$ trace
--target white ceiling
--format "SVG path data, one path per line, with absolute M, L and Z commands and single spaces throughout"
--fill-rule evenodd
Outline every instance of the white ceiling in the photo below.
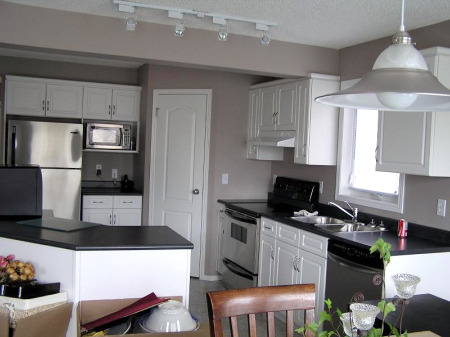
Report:
M 401 0 L 134 0 L 134 1 L 148 4 L 223 14 L 229 16 L 244 17 L 250 19 L 275 22 L 279 25 L 270 29 L 269 34 L 272 40 L 277 40 L 338 49 L 383 37 L 392 35 L 399 30 L 401 15 Z M 450 0 L 406 0 L 405 7 L 405 25 L 408 31 L 440 22 L 450 20 Z M 113 0 L 1 0 L 7 2 L 103 16 L 126 18 L 127 14 L 118 12 L 118 6 L 113 4 Z M 156 23 L 174 25 L 177 20 L 168 18 L 166 11 L 138 8 L 135 13 L 138 21 L 152 22 Z M 210 30 L 217 30 L 216 26 L 212 24 L 211 18 L 200 19 L 191 15 L 185 15 L 184 20 L 187 28 L 196 28 Z M 253 24 L 233 22 L 229 22 L 228 27 L 229 33 L 256 36 L 262 36 L 261 32 L 256 32 Z

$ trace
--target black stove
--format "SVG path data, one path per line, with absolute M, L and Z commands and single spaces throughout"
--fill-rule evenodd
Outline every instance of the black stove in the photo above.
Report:
M 319 200 L 319 193 L 320 183 L 307 181 L 284 177 L 277 177 L 273 187 L 273 191 L 268 193 L 268 200 L 236 200 L 236 202 L 231 201 L 227 207 L 251 216 L 259 217 L 263 214 L 273 214 L 282 217 L 288 217 L 292 216 L 294 211 L 305 210 L 311 212 L 316 210 Z

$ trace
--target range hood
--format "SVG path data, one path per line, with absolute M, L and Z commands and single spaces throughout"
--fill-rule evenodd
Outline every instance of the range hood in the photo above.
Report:
M 285 147 L 294 147 L 295 145 L 295 137 L 289 136 L 291 135 L 286 135 L 286 136 L 264 137 L 257 137 L 250 140 L 249 139 L 249 143 L 252 145 L 264 146 Z

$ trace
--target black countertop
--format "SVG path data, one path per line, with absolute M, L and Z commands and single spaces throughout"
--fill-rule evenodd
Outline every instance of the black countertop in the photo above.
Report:
M 415 236 L 411 231 L 406 239 L 400 239 L 395 231 L 391 230 L 383 232 L 351 232 L 331 233 L 316 227 L 314 225 L 302 223 L 289 218 L 293 215 L 292 211 L 275 210 L 267 205 L 265 200 L 237 200 L 226 199 L 228 200 L 219 199 L 218 202 L 227 205 L 232 205 L 234 209 L 259 217 L 266 217 L 285 224 L 339 241 L 348 243 L 363 248 L 368 248 L 380 237 L 392 245 L 391 255 L 404 255 L 430 253 L 450 252 L 450 242 L 442 242 L 442 237 L 435 240 L 419 236 Z M 324 214 L 330 216 L 332 214 Z
M 120 188 L 100 187 L 83 187 L 81 190 L 81 194 L 84 195 L 142 195 L 142 192 L 137 190 L 133 189 L 129 191 L 124 191 Z
M 193 244 L 171 229 L 166 226 L 98 226 L 72 231 L 65 231 L 41 228 L 16 223 L 25 219 L 0 219 L 0 237 L 18 240 L 73 250 L 83 251 L 102 250 L 150 250 L 173 249 L 193 249 Z
M 450 322 L 448 318 L 450 317 L 450 302 L 430 294 L 421 294 L 414 296 L 405 302 L 406 303 L 402 321 L 401 331 L 404 332 L 406 329 L 409 333 L 429 330 L 441 336 L 448 336 L 450 332 Z M 398 329 L 400 329 L 400 323 L 398 319 L 400 315 L 402 304 L 401 300 L 397 298 L 399 300 L 395 311 L 388 314 L 386 318 L 386 322 L 393 325 Z M 376 324 L 377 328 L 381 326 L 381 315 L 378 315 Z M 386 325 L 384 328 L 385 336 L 389 332 L 390 328 Z M 379 301 L 366 301 L 371 304 L 377 305 Z M 392 299 L 387 299 L 388 303 L 392 301 Z M 396 302 L 394 298 L 394 303 Z

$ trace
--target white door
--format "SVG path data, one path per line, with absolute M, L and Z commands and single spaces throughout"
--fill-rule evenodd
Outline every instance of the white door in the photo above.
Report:
M 150 181 L 151 188 L 149 224 L 156 226 L 161 225 L 168 226 L 194 244 L 194 248 L 191 255 L 191 276 L 200 277 L 201 272 L 202 228 L 205 221 L 206 202 L 207 156 L 209 123 L 207 123 L 210 108 L 211 90 L 156 90 L 154 93 L 152 139 L 151 172 Z

